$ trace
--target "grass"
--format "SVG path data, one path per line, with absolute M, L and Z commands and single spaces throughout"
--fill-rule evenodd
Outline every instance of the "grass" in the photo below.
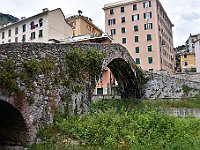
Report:
M 141 101 L 143 104 L 149 106 L 147 107 L 156 108 L 174 108 L 172 107 L 177 108 L 200 108 L 200 98 L 195 98 L 191 99 L 187 99 L 171 100 L 145 100 Z
M 92 104 L 90 114 L 84 116 L 74 117 L 63 114 L 57 113 L 55 117 L 53 125 L 47 126 L 40 130 L 39 135 L 42 141 L 41 143 L 32 147 L 33 150 L 114 150 L 156 150 L 200 150 L 200 119 L 189 117 L 185 118 L 169 116 L 153 108 L 160 106 L 164 107 L 165 106 L 193 106 L 195 107 L 199 105 L 198 99 L 194 99 L 188 102 L 184 99 L 184 105 L 180 104 L 181 101 L 174 102 L 165 100 L 163 103 L 154 101 L 149 102 L 147 101 L 136 101 L 136 102 L 125 100 L 103 100 Z

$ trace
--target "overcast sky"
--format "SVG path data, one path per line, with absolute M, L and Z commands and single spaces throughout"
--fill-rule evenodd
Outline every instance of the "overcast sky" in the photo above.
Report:
M 104 31 L 104 12 L 102 9 L 105 3 L 115 2 L 120 0 L 0 0 L 0 12 L 8 14 L 21 18 L 22 16 L 29 17 L 41 12 L 42 8 L 48 8 L 51 10 L 57 8 L 61 8 L 63 11 L 66 17 L 73 14 L 77 14 L 77 10 L 82 10 L 84 15 L 91 18 L 96 25 Z M 174 46 L 183 45 L 190 33 L 195 34 L 200 33 L 200 5 L 199 0 L 160 0 L 163 6 L 172 22 L 176 26 L 173 28 L 174 34 Z

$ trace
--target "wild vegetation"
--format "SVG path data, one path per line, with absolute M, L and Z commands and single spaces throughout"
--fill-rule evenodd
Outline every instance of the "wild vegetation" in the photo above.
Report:
M 200 149 L 200 120 L 196 118 L 190 117 L 185 118 L 169 116 L 155 108 L 160 106 L 165 107 L 171 106 L 178 107 L 187 106 L 196 107 L 200 107 L 200 99 L 194 99 L 189 101 L 186 100 L 173 102 L 168 100 L 162 101 L 150 101 L 152 102 L 142 101 L 114 100 L 103 100 L 92 104 L 90 114 L 84 116 L 74 117 L 63 114 L 57 113 L 53 125 L 44 128 L 40 130 L 39 135 L 41 139 L 41 143 L 32 147 L 33 150 L 73 150 L 111 150 L 115 149 L 124 150 L 164 150 L 183 150 Z

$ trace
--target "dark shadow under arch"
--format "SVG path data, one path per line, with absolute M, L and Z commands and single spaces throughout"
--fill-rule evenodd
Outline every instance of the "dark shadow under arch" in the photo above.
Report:
M 4 101 L 0 100 L 0 145 L 4 145 L 17 146 L 25 145 L 27 141 L 27 130 L 25 121 L 20 111 L 15 108 L 10 104 Z
M 135 74 L 133 70 L 131 69 L 130 64 L 128 64 L 125 60 L 120 58 L 117 58 L 113 60 L 108 64 L 108 66 L 115 77 L 118 83 L 120 88 L 121 96 L 123 98 L 141 98 L 141 90 Z

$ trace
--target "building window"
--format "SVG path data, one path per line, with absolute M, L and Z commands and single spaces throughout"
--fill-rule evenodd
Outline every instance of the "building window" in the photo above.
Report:
M 139 53 L 140 50 L 139 47 L 135 47 L 135 52 L 138 53 Z
M 113 15 L 114 13 L 114 9 L 110 9 L 110 15 Z
M 25 42 L 26 40 L 26 35 L 23 35 L 22 38 L 22 42 Z
M 18 37 L 15 37 L 15 43 L 18 43 Z
M 184 54 L 184 58 L 187 58 L 187 54 Z
M 31 30 L 35 28 L 34 22 L 33 20 L 30 24 L 31 28 Z
M 153 40 L 152 39 L 152 38 L 151 34 L 147 34 L 147 41 Z
M 2 32 L 2 39 L 6 38 L 5 37 L 5 32 Z
M 15 35 L 19 34 L 18 33 L 18 27 L 16 27 L 15 30 Z
M 150 70 L 149 68 L 149 71 L 153 71 L 152 67 Z
M 122 17 L 121 19 L 121 23 L 125 23 L 125 17 Z
M 39 30 L 39 37 L 43 37 L 43 30 Z
M 144 2 L 143 3 L 143 7 L 146 8 L 151 7 L 151 2 L 150 1 L 146 1 Z
M 122 38 L 122 43 L 125 44 L 126 42 L 126 38 Z
M 152 18 L 152 12 L 147 12 L 145 13 L 144 14 L 144 19 L 148 20 L 148 19 Z
M 144 24 L 144 29 L 147 30 L 152 29 L 153 28 L 153 24 L 151 23 L 146 23 L 148 24 Z
M 9 29 L 8 32 L 8 37 L 12 36 L 11 35 L 11 29 Z
M 136 58 L 136 64 L 140 64 L 140 58 Z
M 42 27 L 43 25 L 43 18 L 40 18 L 39 21 L 39 27 Z
M 151 64 L 153 63 L 153 58 L 152 57 L 148 57 L 148 63 Z
M 73 30 L 73 36 L 75 36 L 75 30 Z
M 137 4 L 133 4 L 133 10 L 137 10 Z
M 26 32 L 26 25 L 25 23 L 22 27 L 22 32 Z
M 76 27 L 76 21 L 75 20 L 71 22 L 70 21 L 70 25 L 74 28 Z
M 108 25 L 114 25 L 115 23 L 115 19 L 109 19 L 108 21 Z
M 121 30 L 122 33 L 126 33 L 126 28 L 124 27 L 122 27 Z
M 31 40 L 35 39 L 35 32 L 32 32 L 31 35 L 31 39 L 30 37 Z
M 132 15 L 132 21 L 133 21 L 139 20 L 139 14 L 135 14 L 137 15 Z
M 139 42 L 139 36 L 135 36 L 135 42 Z
M 97 95 L 103 95 L 103 88 L 97 88 Z
M 121 7 L 121 11 L 122 13 L 126 11 L 125 10 L 124 7 Z
M 148 52 L 152 52 L 152 45 L 151 45 L 149 46 L 148 47 Z
M 134 30 L 135 32 L 139 31 L 138 25 L 134 25 Z
M 185 66 L 188 66 L 188 62 L 186 60 L 184 63 Z
M 115 35 L 116 33 L 116 29 L 111 29 L 111 35 Z

